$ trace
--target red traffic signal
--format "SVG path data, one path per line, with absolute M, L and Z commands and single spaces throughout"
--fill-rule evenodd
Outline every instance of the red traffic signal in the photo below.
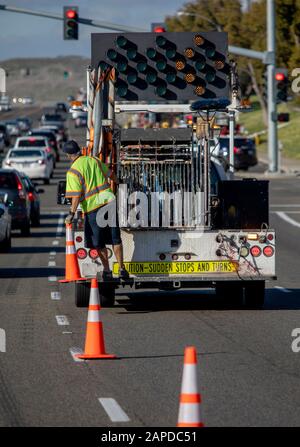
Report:
M 79 32 L 78 27 L 79 20 L 78 13 L 78 7 L 76 6 L 65 6 L 63 9 L 63 36 L 65 40 L 78 40 L 78 36 Z
M 66 16 L 71 19 L 74 19 L 76 17 L 77 13 L 75 10 L 71 9 L 66 11 Z
M 275 79 L 278 81 L 283 81 L 285 78 L 285 74 L 281 72 L 279 72 L 275 74 Z
M 165 23 L 152 23 L 151 26 L 151 31 L 156 33 L 160 33 L 165 32 L 167 31 Z

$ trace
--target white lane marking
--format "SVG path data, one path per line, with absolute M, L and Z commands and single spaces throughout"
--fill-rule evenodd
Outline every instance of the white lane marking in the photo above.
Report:
M 49 267 L 55 267 L 56 266 L 56 262 L 54 261 L 49 261 L 48 264 Z
M 49 256 L 56 256 L 57 252 L 55 251 L 51 251 L 49 254 Z
M 62 334 L 72 334 L 72 332 L 68 331 L 63 331 Z
M 51 282 L 56 282 L 57 281 L 57 277 L 55 276 L 50 276 L 49 278 L 48 276 L 48 281 Z
M 86 361 L 84 359 L 80 359 L 76 357 L 75 356 L 75 355 L 80 354 L 84 353 L 83 352 L 81 348 L 76 347 L 72 347 L 71 349 L 70 347 L 70 352 L 72 356 L 74 361 L 77 362 L 82 362 Z
M 284 212 L 287 212 L 285 213 L 292 214 L 300 214 L 300 211 L 288 210 Z M 270 213 L 275 214 L 279 213 L 276 211 L 270 211 Z
M 277 212 L 276 214 L 282 219 L 294 226 L 300 228 L 300 223 L 296 221 L 288 216 L 287 215 L 285 212 Z
M 115 399 L 111 398 L 98 398 L 99 401 L 108 415 L 112 422 L 129 422 L 130 420 L 126 413 L 125 413 L 116 401 Z
M 275 286 L 274 288 L 286 293 L 291 293 L 292 291 L 288 289 L 281 286 Z
M 61 326 L 66 326 L 70 324 L 68 318 L 66 316 L 62 315 L 56 315 L 57 324 Z
M 61 298 L 61 293 L 57 291 L 53 291 L 52 293 L 51 291 L 51 299 L 54 300 L 60 300 Z
M 270 207 L 300 207 L 300 204 L 283 204 L 277 205 L 279 204 L 272 204 L 274 205 L 270 205 Z
M 55 240 L 52 242 L 52 245 L 59 245 L 59 241 Z

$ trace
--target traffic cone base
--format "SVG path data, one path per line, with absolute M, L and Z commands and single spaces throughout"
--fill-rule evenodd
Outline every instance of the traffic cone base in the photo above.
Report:
M 113 354 L 108 354 L 94 355 L 78 354 L 74 356 L 81 359 L 113 359 L 117 358 L 117 356 Z
M 81 277 L 74 279 L 64 279 L 57 281 L 60 283 L 68 283 L 78 281 L 87 281 L 87 278 L 79 278 Z
M 91 284 L 88 314 L 85 347 L 84 353 L 75 355 L 78 359 L 114 359 L 118 357 L 113 354 L 107 354 L 105 348 L 104 337 L 102 323 L 100 319 L 100 310 L 101 310 L 98 286 L 97 279 L 93 278 Z

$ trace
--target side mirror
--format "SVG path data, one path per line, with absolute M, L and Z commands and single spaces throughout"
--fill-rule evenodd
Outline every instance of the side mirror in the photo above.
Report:
M 65 197 L 66 189 L 66 182 L 65 180 L 61 180 L 58 182 L 57 193 L 57 204 L 62 205 L 70 205 L 71 203 L 71 199 Z

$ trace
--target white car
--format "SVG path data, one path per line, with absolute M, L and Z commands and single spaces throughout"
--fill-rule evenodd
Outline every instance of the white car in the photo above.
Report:
M 45 184 L 49 184 L 53 168 L 53 164 L 49 157 L 49 154 L 45 150 L 36 148 L 16 149 L 15 148 L 9 150 L 5 158 L 2 163 L 2 168 L 10 168 L 18 170 L 23 172 L 31 179 L 39 179 L 43 180 Z
M 49 142 L 48 138 L 41 136 L 27 136 L 23 137 L 18 137 L 15 143 L 14 148 L 25 148 L 35 148 L 44 149 L 47 153 L 51 155 L 53 162 L 53 167 L 55 167 L 56 157 L 56 152 L 51 146 Z

